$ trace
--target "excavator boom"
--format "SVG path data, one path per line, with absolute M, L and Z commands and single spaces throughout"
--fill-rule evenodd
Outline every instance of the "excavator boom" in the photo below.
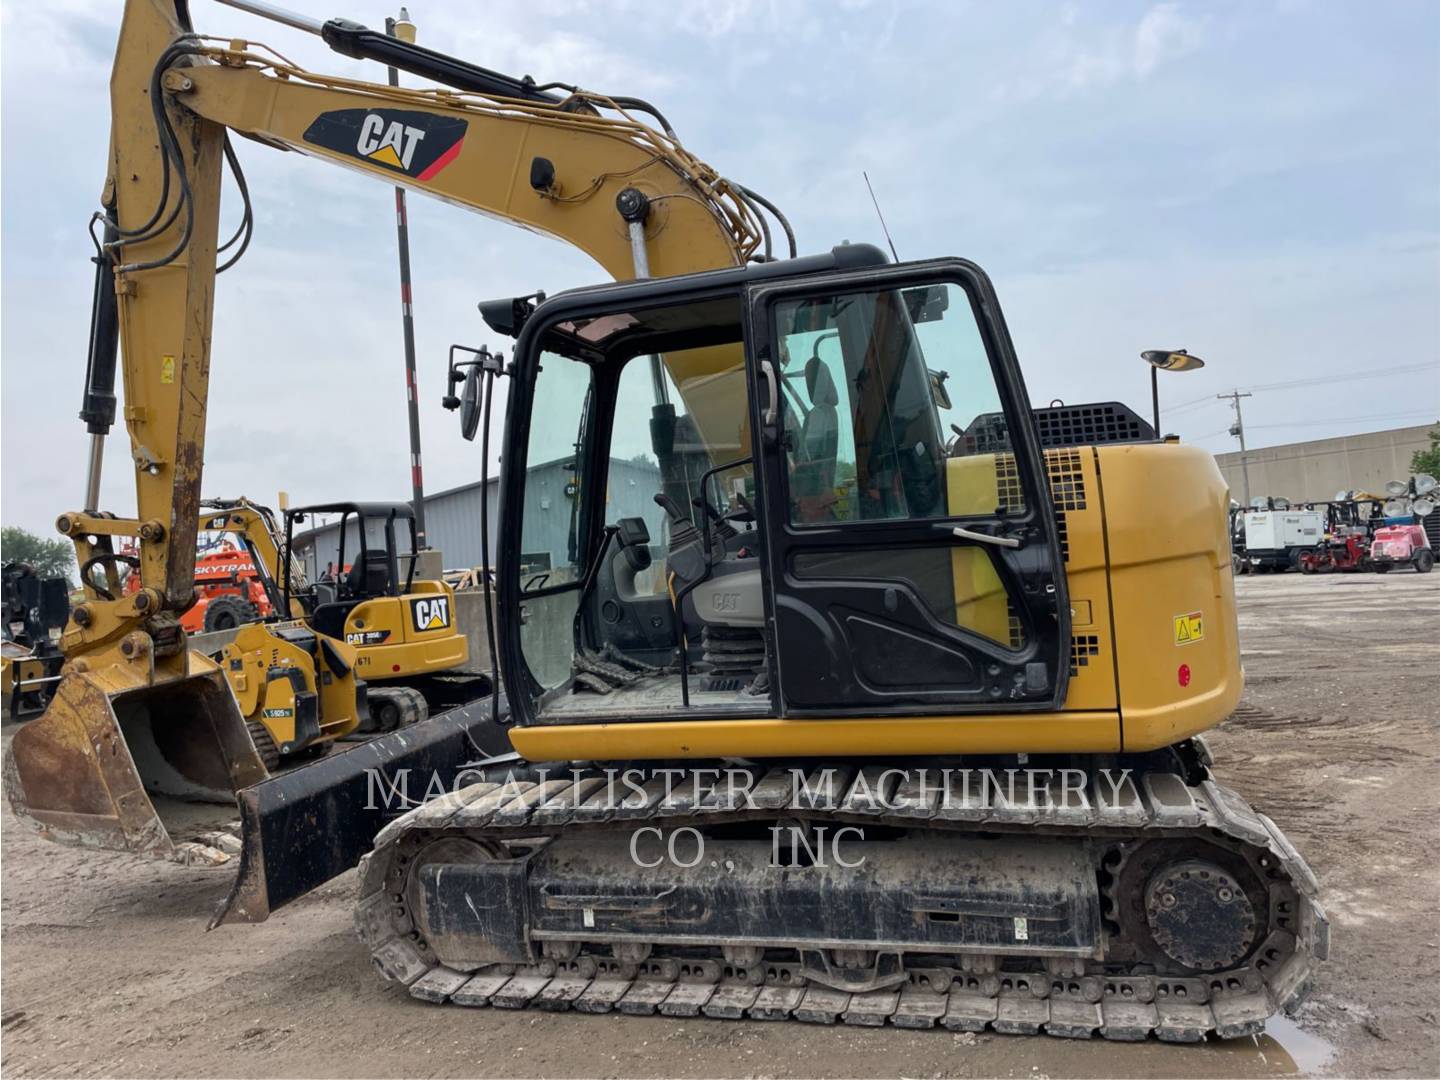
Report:
M 228 131 L 277 149 L 298 151 L 575 244 L 616 277 L 674 274 L 741 264 L 758 253 L 767 234 L 753 195 L 689 154 L 672 134 L 641 123 L 629 111 L 641 103 L 582 92 L 532 91 L 526 84 L 337 20 L 320 26 L 328 42 L 351 55 L 401 48 L 400 66 L 454 88 L 406 89 L 309 73 L 256 44 L 197 36 L 182 0 L 128 0 L 112 70 L 110 163 L 97 219 L 97 272 L 84 409 L 92 446 L 85 509 L 61 515 L 56 526 L 76 544 L 85 594 L 63 635 L 64 676 L 48 712 L 18 733 L 5 758 L 6 792 L 17 812 L 57 841 L 174 855 L 197 801 L 232 806 L 237 792 L 267 778 L 221 670 L 189 647 L 177 617 L 192 603 L 208 402 L 211 324 L 219 249 L 248 245 L 254 216 Z M 123 375 L 123 411 L 138 502 L 134 517 L 116 517 L 97 508 L 104 437 L 116 415 L 116 366 Z M 246 204 L 240 230 L 226 246 L 218 240 L 222 162 L 235 173 Z M 138 537 L 137 556 L 119 551 L 115 538 Z M 120 588 L 126 566 L 141 582 L 132 594 Z M 354 828 L 368 838 L 375 831 L 364 818 Z

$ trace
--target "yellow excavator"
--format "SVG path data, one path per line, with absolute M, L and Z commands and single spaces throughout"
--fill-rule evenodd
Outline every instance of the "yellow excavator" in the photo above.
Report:
M 1255 1033 L 1274 1010 L 1296 1005 L 1329 941 L 1314 876 L 1275 824 L 1213 778 L 1202 733 L 1227 718 L 1242 692 L 1223 482 L 1209 454 L 1164 438 L 1117 404 L 1032 410 L 995 291 L 981 268 L 959 257 L 896 265 L 866 244 L 776 261 L 768 237 L 780 211 L 693 157 L 646 103 L 510 78 L 340 19 L 322 23 L 251 0 L 232 4 L 315 33 L 341 54 L 391 64 L 442 89 L 401 89 L 306 72 L 255 43 L 198 36 L 174 0 L 128 0 L 112 80 L 112 137 L 85 418 L 104 430 L 107 304 L 118 317 L 139 516 L 122 524 L 92 507 L 60 523 L 77 544 L 88 595 L 65 634 L 66 673 L 48 713 L 16 735 L 5 766 L 11 804 L 56 839 L 135 847 L 164 828 L 160 777 L 205 780 L 214 795 L 237 798 L 245 830 L 241 873 L 220 920 L 253 921 L 362 858 L 356 925 L 380 972 L 423 1000 L 473 1005 L 718 1016 L 1183 1041 Z M 417 740 L 386 739 L 268 780 L 220 672 L 187 650 L 174 618 L 188 600 L 203 443 L 221 159 L 236 167 L 227 130 L 566 238 L 625 283 L 482 303 L 482 318 L 509 350 L 452 351 L 450 387 L 486 470 L 496 380 L 508 380 L 499 510 L 492 640 L 505 697 L 433 718 Z M 94 574 L 114 571 L 105 539 L 122 528 L 140 534 L 141 592 L 111 600 Z M 386 801 L 416 772 L 449 787 L 439 798 Z
M 4 564 L 0 571 L 0 714 L 7 719 L 17 719 L 44 711 L 58 680 L 63 658 L 56 644 L 69 615 L 69 582 L 63 577 L 39 577 L 30 564 L 18 560 Z
M 455 671 L 469 660 L 469 643 L 457 624 L 455 591 L 446 581 L 416 578 L 418 540 L 414 510 L 408 503 L 346 501 L 286 510 L 285 550 L 295 550 L 294 526 L 323 517 L 334 523 L 338 539 L 333 571 L 302 587 L 293 580 L 297 559 L 291 555 L 285 562 L 287 577 L 279 579 L 286 602 L 299 597 L 309 625 L 320 633 L 357 648 L 356 673 L 370 684 L 370 710 L 374 724 L 365 730 L 388 731 L 426 719 L 429 706 L 423 689 L 429 676 Z

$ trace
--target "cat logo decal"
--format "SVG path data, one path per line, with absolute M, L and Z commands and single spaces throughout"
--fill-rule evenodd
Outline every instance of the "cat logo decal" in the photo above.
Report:
M 430 181 L 459 155 L 468 124 L 467 120 L 411 110 L 387 109 L 349 109 L 323 113 L 314 120 L 303 134 L 304 141 L 321 148 L 399 173 L 421 182 Z
M 413 600 L 411 605 L 412 621 L 415 630 L 421 632 L 448 628 L 450 624 L 450 600 L 448 596 L 432 596 Z

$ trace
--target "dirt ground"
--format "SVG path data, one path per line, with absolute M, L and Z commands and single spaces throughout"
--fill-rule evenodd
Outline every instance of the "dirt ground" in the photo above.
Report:
M 351 873 L 258 925 L 204 932 L 207 915 L 226 892 L 227 871 L 191 869 L 124 856 L 98 857 L 41 842 L 4 809 L 0 914 L 0 1069 L 8 1076 L 617 1076 L 1186 1077 L 1308 1075 L 1432 1076 L 1440 1074 L 1440 788 L 1434 775 L 1440 756 L 1440 573 L 1423 578 L 1407 571 L 1386 576 L 1260 576 L 1239 580 L 1248 693 L 1239 714 L 1210 737 L 1219 775 L 1279 822 L 1319 875 L 1333 928 L 1332 960 L 1319 966 L 1314 995 L 1295 1020 L 1274 1021 L 1262 1038 L 1190 1047 L 878 1029 L 464 1009 L 423 1005 L 374 976 L 350 929 Z

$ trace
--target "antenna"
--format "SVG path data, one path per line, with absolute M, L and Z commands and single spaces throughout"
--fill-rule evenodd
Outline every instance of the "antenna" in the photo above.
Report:
M 893 242 L 870 181 L 868 177 L 868 172 L 861 170 L 877 214 L 894 259 L 897 263 L 900 261 Z

